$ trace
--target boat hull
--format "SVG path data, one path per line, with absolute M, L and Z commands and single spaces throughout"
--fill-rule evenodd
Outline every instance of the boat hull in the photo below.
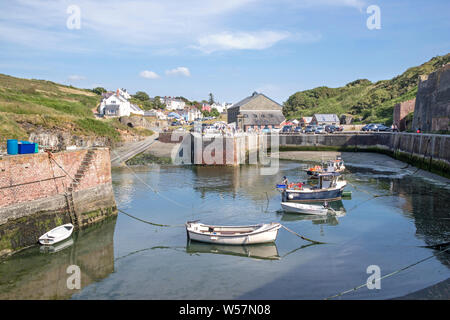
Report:
M 290 190 L 288 189 L 283 192 L 282 197 L 282 202 L 309 201 L 325 201 L 340 200 L 342 197 L 343 188 L 341 189 L 336 189 L 328 190 L 330 189 L 322 190 L 317 190 L 300 192 L 295 190 Z
M 328 209 L 323 207 L 324 206 L 318 206 L 308 205 L 297 203 L 282 202 L 281 205 L 284 211 L 294 213 L 304 214 L 317 215 L 327 215 L 328 213 Z
M 196 232 L 192 230 L 188 227 L 186 228 L 188 236 L 190 240 L 208 243 L 220 244 L 227 245 L 246 245 L 268 243 L 274 242 L 276 240 L 279 228 L 281 228 L 281 225 L 277 223 L 266 229 L 260 231 L 256 230 L 247 234 L 233 235 L 228 235 L 217 233 L 209 234 L 211 233 L 204 233 Z

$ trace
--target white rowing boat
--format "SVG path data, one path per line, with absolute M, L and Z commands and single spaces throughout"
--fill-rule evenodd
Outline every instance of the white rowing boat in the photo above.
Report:
M 194 221 L 190 221 L 185 224 L 187 233 L 189 239 L 202 242 L 219 244 L 234 245 L 239 245 L 256 244 L 274 242 L 276 239 L 278 232 L 282 225 L 278 223 L 261 224 L 246 226 L 219 226 L 207 225 Z
M 284 211 L 304 214 L 319 215 L 327 215 L 328 213 L 328 208 L 327 208 L 322 205 L 312 205 L 300 203 L 286 202 L 281 202 L 281 205 Z
M 72 224 L 64 224 L 53 229 L 43 235 L 39 238 L 39 242 L 43 245 L 52 245 L 56 243 L 60 242 L 70 237 L 73 231 L 74 227 Z

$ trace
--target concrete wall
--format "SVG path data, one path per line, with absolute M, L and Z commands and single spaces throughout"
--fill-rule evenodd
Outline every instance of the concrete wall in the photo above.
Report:
M 177 151 L 178 157 L 173 164 L 222 165 L 256 164 L 266 157 L 265 150 L 270 149 L 274 152 L 278 152 L 275 148 L 279 147 L 279 151 L 290 150 L 311 150 L 372 151 L 385 153 L 400 160 L 405 161 L 422 168 L 446 176 L 450 176 L 450 135 L 403 133 L 388 133 L 378 132 L 376 133 L 346 133 L 317 135 L 313 134 L 290 134 L 277 136 L 249 134 L 244 134 L 231 137 L 213 136 L 209 138 L 196 134 L 192 134 L 185 137 Z M 276 146 L 277 138 L 280 143 Z
M 77 150 L 79 151 L 62 152 L 53 154 L 56 163 L 50 160 L 47 154 L 37 154 L 9 156 L 0 159 L 0 255 L 12 252 L 36 243 L 41 235 L 53 228 L 64 223 L 73 222 L 68 211 L 68 198 L 66 194 L 71 183 L 85 158 L 89 150 Z M 101 148 L 92 151 L 92 160 L 72 193 L 75 212 L 79 218 L 81 227 L 117 214 L 111 181 L 111 171 L 109 149 Z
M 399 103 L 394 106 L 393 118 L 393 122 L 401 132 L 406 130 L 406 123 L 405 118 L 409 113 L 414 112 L 415 104 L 416 100 L 415 98 L 410 100 Z
M 450 64 L 447 64 L 438 70 L 426 76 L 422 76 L 418 85 L 413 123 L 413 130 L 420 128 L 424 132 L 450 131 L 450 126 L 449 122 L 450 118 Z
M 171 132 L 160 132 L 159 134 L 158 141 L 162 142 L 163 143 L 173 143 L 175 144 L 180 143 L 185 135 L 188 135 L 188 133 L 183 132 L 179 133 L 175 132 L 176 133 L 169 131 Z
M 388 154 L 400 160 L 408 162 L 414 165 L 450 178 L 450 135 L 427 134 L 405 133 L 373 133 L 371 134 L 338 134 L 316 135 L 280 135 L 280 150 L 286 149 L 299 150 L 322 150 L 331 149 L 347 151 L 354 151 L 363 150 L 383 152 Z

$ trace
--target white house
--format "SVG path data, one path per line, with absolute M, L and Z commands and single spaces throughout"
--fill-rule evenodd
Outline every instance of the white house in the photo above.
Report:
M 161 98 L 161 102 L 165 105 L 167 111 L 168 110 L 182 110 L 185 108 L 186 104 L 183 100 L 169 97 L 163 97 L 165 98 Z
M 104 98 L 101 102 L 99 108 L 99 113 L 107 117 L 111 117 L 130 116 L 130 114 L 135 114 L 144 115 L 144 111 L 136 105 L 132 104 L 127 100 L 131 97 L 124 89 L 117 89 L 116 93 Z
M 181 111 L 181 115 L 184 117 L 185 121 L 189 121 L 187 122 L 193 121 L 200 118 L 201 120 L 203 117 L 203 115 L 201 111 L 195 107 L 191 106 L 184 109 L 182 113 Z
M 211 105 L 211 109 L 214 108 L 216 108 L 217 109 L 219 113 L 226 113 L 228 108 L 232 106 L 232 103 L 228 103 L 222 102 L 224 103 L 214 103 Z

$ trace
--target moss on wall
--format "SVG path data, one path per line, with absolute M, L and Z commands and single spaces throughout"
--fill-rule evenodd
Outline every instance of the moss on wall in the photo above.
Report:
M 71 223 L 70 214 L 66 211 L 58 211 L 56 212 L 38 212 L 32 215 L 16 219 L 0 226 L 0 257 L 19 251 L 25 248 L 38 243 L 39 237 L 50 230 L 62 224 Z M 117 215 L 117 209 L 114 205 L 113 207 L 103 208 L 81 214 L 81 226 L 83 227 L 102 220 L 108 217 L 115 216 Z

